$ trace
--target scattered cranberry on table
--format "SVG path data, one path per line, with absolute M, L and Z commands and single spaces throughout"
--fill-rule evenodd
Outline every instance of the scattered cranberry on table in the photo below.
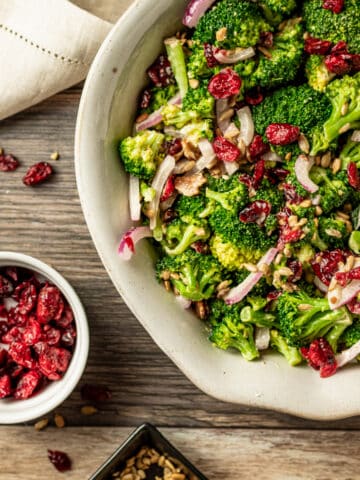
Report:
M 19 166 L 20 164 L 18 160 L 13 156 L 14 155 L 1 153 L 0 156 L 0 171 L 5 172 L 10 172 L 16 170 Z
M 30 167 L 26 174 L 23 178 L 23 183 L 27 186 L 33 186 L 43 182 L 54 172 L 50 164 L 46 162 L 40 162 Z
M 76 337 L 76 331 L 72 310 L 58 288 L 46 281 L 42 282 L 31 270 L 15 267 L 1 267 L 0 272 L 0 345 L 0 391 L 0 398 L 11 397 L 18 399 L 25 399 L 36 393 L 52 381 L 60 380 L 68 368 L 71 359 Z
M 48 457 L 50 461 L 58 471 L 63 472 L 71 470 L 71 460 L 67 454 L 65 452 L 53 450 L 48 450 Z

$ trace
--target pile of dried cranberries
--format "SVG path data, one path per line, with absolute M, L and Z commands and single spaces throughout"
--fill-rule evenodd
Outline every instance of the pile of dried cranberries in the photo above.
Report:
M 50 382 L 61 379 L 68 367 L 72 356 L 76 335 L 73 312 L 59 289 L 48 282 L 41 281 L 36 274 L 27 269 L 15 267 L 2 267 L 0 271 L 0 398 L 11 397 L 24 400 L 40 390 Z

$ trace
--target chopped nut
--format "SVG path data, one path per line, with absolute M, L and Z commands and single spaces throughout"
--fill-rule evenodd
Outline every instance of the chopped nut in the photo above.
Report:
M 308 154 L 310 150 L 310 145 L 305 135 L 301 133 L 299 136 L 298 143 L 300 150 L 305 153 Z
M 350 233 L 353 231 L 353 226 L 351 222 L 350 221 L 346 221 L 345 224 L 347 232 Z
M 234 114 L 234 109 L 230 108 L 230 109 L 224 111 L 220 116 L 219 121 L 223 121 L 228 119 L 232 117 Z
M 40 431 L 46 428 L 49 422 L 50 421 L 46 418 L 42 419 L 35 423 L 34 427 L 36 431 Z
M 178 175 L 186 173 L 190 171 L 194 168 L 196 163 L 195 162 L 194 160 L 190 160 L 185 159 L 178 161 L 175 165 L 175 166 L 173 170 L 173 174 Z
M 312 203 L 310 199 L 305 199 L 307 200 L 303 200 L 299 205 L 300 207 L 305 208 L 311 207 Z
M 96 414 L 98 411 L 98 409 L 93 406 L 89 405 L 88 405 L 81 407 L 81 414 L 88 416 L 90 416 Z
M 207 305 L 205 301 L 199 301 L 195 302 L 195 312 L 199 319 L 204 320 L 206 319 L 208 314 L 208 310 Z
M 270 269 L 269 265 L 265 263 L 262 264 L 258 267 L 259 268 L 257 269 L 265 275 L 267 275 L 269 273 Z
M 200 188 L 205 182 L 206 184 L 206 179 L 201 172 L 199 173 L 191 174 L 175 178 L 175 187 L 177 191 L 185 196 L 194 196 L 200 194 Z
M 342 134 L 348 131 L 351 127 L 351 123 L 347 122 L 349 123 L 347 123 L 341 127 L 338 131 L 339 134 Z
M 256 265 L 249 263 L 244 263 L 242 266 L 247 270 L 250 272 L 254 272 L 254 273 L 258 272 L 258 269 Z
M 341 232 L 333 228 L 327 228 L 329 229 L 325 229 L 325 233 L 330 236 L 337 238 L 342 238 Z
M 333 174 L 335 174 L 340 171 L 341 167 L 341 162 L 340 158 L 336 158 L 333 162 L 331 167 Z M 340 196 L 340 191 L 339 194 Z
M 317 205 L 315 208 L 315 215 L 319 216 L 322 215 L 323 211 L 321 207 Z
M 145 112 L 143 113 L 136 118 L 135 123 L 139 123 L 147 119 L 149 115 L 147 115 L 149 114 Z
M 281 267 L 276 271 L 282 276 L 289 276 L 293 275 L 293 271 L 289 268 L 284 266 L 285 267 Z
M 186 478 L 184 474 L 180 473 L 173 473 L 171 476 L 171 480 L 185 480 Z
M 221 282 L 220 282 L 216 288 L 217 291 L 219 291 L 225 288 L 229 287 L 230 283 L 231 285 L 231 280 L 225 280 Z
M 163 283 L 166 290 L 166 291 L 170 292 L 172 289 L 171 284 L 169 280 L 164 280 Z
M 324 168 L 328 168 L 330 166 L 331 158 L 331 152 L 326 152 L 321 158 L 321 166 Z
M 186 158 L 193 160 L 197 160 L 200 156 L 200 152 L 197 147 L 196 147 L 190 142 L 186 140 L 182 140 L 183 153 Z
M 349 105 L 346 101 L 342 106 L 341 109 L 341 115 L 344 116 L 346 115 L 348 111 Z
M 282 253 L 278 253 L 274 261 L 275 266 L 276 265 L 280 264 L 283 257 Z
M 199 80 L 195 79 L 190 79 L 189 82 L 190 87 L 193 89 L 195 89 L 199 87 Z
M 272 57 L 272 56 L 271 52 L 267 49 L 261 46 L 258 46 L 258 49 L 266 58 L 271 59 Z
M 54 152 L 50 155 L 50 159 L 55 161 L 59 159 L 60 157 L 60 156 L 59 152 L 56 151 Z
M 312 306 L 308 304 L 299 304 L 298 306 L 298 310 L 303 311 L 309 310 L 312 309 Z
M 64 417 L 60 414 L 56 413 L 54 416 L 54 422 L 57 428 L 63 428 L 65 426 L 65 422 Z
M 220 42 L 226 39 L 227 33 L 227 28 L 225 27 L 221 27 L 216 33 L 216 40 Z

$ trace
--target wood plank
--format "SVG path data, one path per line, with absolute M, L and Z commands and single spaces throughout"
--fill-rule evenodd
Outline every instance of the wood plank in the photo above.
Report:
M 341 421 L 320 423 L 301 420 L 282 414 L 222 403 L 207 396 L 194 387 L 158 348 L 132 315 L 124 304 L 111 283 L 95 251 L 82 215 L 76 188 L 73 161 L 73 140 L 76 115 L 81 88 L 75 87 L 50 99 L 43 103 L 0 123 L 0 146 L 18 156 L 23 166 L 13 173 L 0 173 L 0 249 L 21 251 L 38 257 L 51 264 L 67 277 L 79 293 L 87 309 L 91 330 L 91 348 L 89 362 L 82 382 L 106 384 L 113 390 L 113 398 L 98 415 L 85 419 L 78 414 L 82 404 L 78 388 L 61 408 L 70 425 L 112 425 L 125 426 L 147 421 L 166 426 L 203 426 L 325 428 L 360 428 L 360 417 Z M 38 161 L 47 161 L 53 150 L 58 150 L 62 156 L 59 161 L 53 162 L 56 172 L 53 180 L 34 189 L 25 187 L 21 181 L 27 167 Z
M 231 430 L 211 429 L 172 429 L 162 428 L 164 435 L 211 480 L 220 478 L 226 480 L 252 480 L 256 478 L 263 480 L 324 480 L 333 479 L 354 480 L 360 478 L 358 453 L 360 448 L 360 437 L 356 432 L 326 431 L 321 432 L 293 430 L 263 430 L 235 429 Z M 47 457 L 47 448 L 62 450 L 68 453 L 73 461 L 73 470 L 65 475 L 67 479 L 86 479 L 96 469 L 127 436 L 132 429 L 126 428 L 83 428 L 85 427 L 59 429 L 51 428 L 41 432 L 36 432 L 30 427 L 9 427 L 1 429 L 0 436 L 1 480 L 43 480 L 63 478 L 63 474 L 57 473 L 49 463 Z M 21 453 L 17 446 L 21 440 Z

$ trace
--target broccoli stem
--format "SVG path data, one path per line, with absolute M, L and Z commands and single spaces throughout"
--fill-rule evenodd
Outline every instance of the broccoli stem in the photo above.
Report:
M 180 40 L 174 37 L 170 37 L 165 40 L 165 45 L 168 57 L 177 83 L 179 88 L 181 97 L 184 98 L 188 90 L 188 80 L 186 68 L 185 59 L 183 48 Z
M 285 339 L 281 336 L 277 330 L 270 330 L 270 346 L 276 350 L 285 357 L 288 363 L 292 366 L 299 365 L 302 361 L 301 355 L 296 347 L 290 347 L 287 343 Z

